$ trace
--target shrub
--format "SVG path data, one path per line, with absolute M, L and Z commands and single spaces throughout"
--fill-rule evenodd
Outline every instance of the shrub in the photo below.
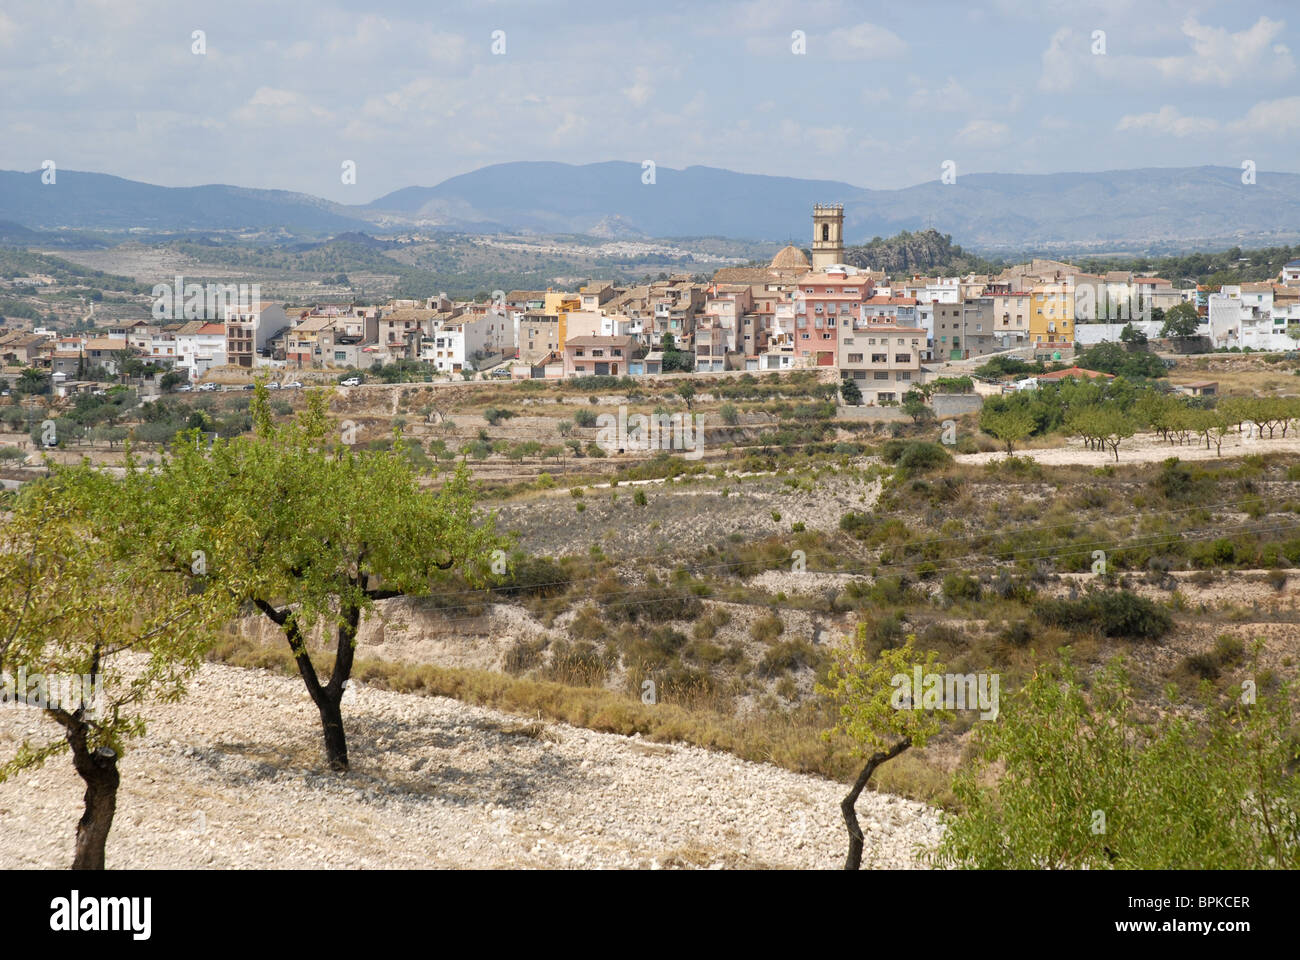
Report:
M 950 601 L 967 600 L 978 601 L 983 593 L 978 579 L 969 575 L 957 573 L 946 575 L 943 581 L 942 588 L 943 594 Z
M 771 643 L 784 632 L 784 624 L 779 615 L 773 612 L 756 620 L 751 624 L 750 635 L 757 643 Z
M 815 666 L 819 658 L 816 650 L 804 640 L 789 640 L 775 644 L 766 651 L 760 661 L 757 669 L 760 676 L 770 679 L 803 667 Z
M 1044 625 L 1078 629 L 1092 629 L 1108 637 L 1152 641 L 1160 639 L 1172 629 L 1172 618 L 1168 610 L 1143 597 L 1128 591 L 1096 591 L 1078 600 L 1041 600 L 1034 613 Z

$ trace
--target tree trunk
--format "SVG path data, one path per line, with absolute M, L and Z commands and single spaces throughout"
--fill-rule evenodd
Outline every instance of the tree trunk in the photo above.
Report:
M 841 803 L 841 809 L 849 834 L 849 847 L 844 869 L 850 871 L 859 870 L 863 851 L 864 837 L 856 817 L 855 804 L 874 771 L 879 765 L 897 756 L 911 746 L 911 738 L 904 738 L 887 751 L 875 753 L 869 758 L 850 791 Z
M 116 753 L 106 746 L 91 751 L 87 744 L 88 725 L 76 719 L 67 728 L 67 739 L 72 749 L 74 767 L 87 786 L 84 798 L 84 813 L 77 826 L 74 858 L 72 866 L 74 870 L 105 870 L 105 852 L 106 842 L 115 814 L 116 796 L 120 781 Z
M 317 704 L 322 724 L 326 754 L 331 769 L 337 772 L 346 772 L 349 768 L 349 763 L 346 740 L 339 699 L 332 698 L 326 691 L 324 696 Z
M 360 608 L 346 606 L 338 632 L 335 665 L 328 685 L 321 684 L 297 621 L 290 610 L 278 611 L 260 598 L 254 602 L 267 617 L 282 627 L 306 687 L 320 715 L 327 759 L 331 769 L 338 772 L 346 772 L 349 768 L 346 738 L 341 712 L 341 700 L 353 663 L 355 642 L 360 616 Z

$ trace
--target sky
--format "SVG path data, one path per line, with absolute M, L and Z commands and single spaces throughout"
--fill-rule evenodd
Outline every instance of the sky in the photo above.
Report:
M 1248 158 L 1262 171 L 1300 172 L 1300 3 L 1246 1 L 1185 3 L 1172 0 L 1013 0 L 867 3 L 842 0 L 697 0 L 674 2 L 595 0 L 484 0 L 474 3 L 235 0 L 6 0 L 0 8 L 0 169 L 38 170 L 44 162 L 171 186 L 219 183 L 300 191 L 347 203 L 363 203 L 403 186 L 430 185 L 489 164 L 521 160 L 654 162 L 661 167 L 714 166 L 750 173 L 837 180 L 868 188 L 897 188 L 939 178 L 946 160 L 962 172 L 1041 173 L 1210 164 L 1238 167 Z M 355 182 L 344 183 L 347 162 L 355 165 Z

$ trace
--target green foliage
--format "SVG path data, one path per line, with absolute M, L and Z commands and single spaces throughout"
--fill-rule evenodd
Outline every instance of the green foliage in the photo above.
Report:
M 1186 337 L 1194 335 L 1199 325 L 1200 320 L 1196 306 L 1190 302 L 1185 302 L 1176 305 L 1165 313 L 1164 320 L 1160 333 L 1160 337 Z
M 980 428 L 1005 444 L 1007 455 L 1014 453 L 1014 445 L 1022 441 L 1036 431 L 1037 423 L 1029 408 L 1022 406 L 1000 408 L 987 406 L 981 411 Z
M 962 811 L 950 819 L 935 858 L 938 865 L 993 869 L 1294 869 L 1300 844 L 1300 777 L 1294 776 L 1298 753 L 1288 690 L 1262 694 L 1256 704 L 1244 705 L 1239 700 L 1207 705 L 1208 729 L 1198 728 L 1186 717 L 1169 711 L 1155 721 L 1140 720 L 1134 708 L 1132 685 L 1119 663 L 1108 666 L 1088 688 L 1068 662 L 1055 671 L 1039 671 L 1002 708 L 997 722 L 977 727 L 978 762 L 957 775 L 953 786 Z M 1004 769 L 995 786 L 988 782 L 993 763 Z
M 1035 608 L 1035 615 L 1044 625 L 1095 631 L 1103 636 L 1143 641 L 1156 641 L 1172 630 L 1173 620 L 1167 609 L 1144 597 L 1125 590 L 1096 590 L 1077 600 L 1059 599 L 1041 599 Z
M 931 650 L 922 656 L 916 648 L 914 636 L 909 635 L 903 644 L 873 654 L 866 624 L 859 624 L 854 637 L 835 648 L 825 684 L 817 684 L 817 691 L 831 700 L 837 709 L 838 720 L 827 736 L 844 735 L 851 741 L 856 751 L 864 756 L 890 749 L 903 740 L 921 749 L 952 714 L 943 710 L 901 709 L 896 706 L 897 678 L 911 679 L 914 667 L 920 666 L 923 674 L 943 674 L 946 669 Z
M 1131 352 L 1121 345 L 1113 342 L 1103 342 L 1092 347 L 1078 355 L 1075 362 L 1081 368 L 1134 379 L 1143 378 L 1160 378 L 1166 376 L 1168 371 L 1159 357 L 1152 353 L 1144 351 Z

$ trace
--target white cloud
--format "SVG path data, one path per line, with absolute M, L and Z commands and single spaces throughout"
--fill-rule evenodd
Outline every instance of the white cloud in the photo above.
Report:
M 1124 115 L 1116 127 L 1116 131 L 1135 130 L 1147 130 L 1160 134 L 1184 137 L 1208 133 L 1217 129 L 1217 122 L 1210 118 L 1183 115 L 1175 106 L 1165 105 L 1156 112 L 1142 114 Z
M 888 101 L 893 97 L 888 89 L 884 87 L 868 87 L 861 90 L 860 99 L 863 105 L 868 106 L 874 106 Z
M 1181 56 L 1154 58 L 1154 67 L 1167 79 L 1185 82 L 1229 86 L 1239 80 L 1280 79 L 1291 75 L 1296 70 L 1289 50 L 1285 45 L 1273 42 L 1286 24 L 1262 16 L 1252 27 L 1232 34 L 1225 29 L 1202 25 L 1193 17 L 1188 17 L 1182 25 L 1182 32 L 1192 40 L 1193 53 Z
M 826 48 L 831 56 L 842 59 L 897 59 L 905 56 L 909 48 L 906 42 L 891 30 L 874 24 L 864 22 L 851 27 L 833 29 L 826 37 Z
M 1257 134 L 1261 135 L 1300 132 L 1300 96 L 1291 96 L 1257 103 L 1240 119 L 1229 124 L 1228 128 L 1233 132 Z
M 985 119 L 977 119 L 969 122 L 955 137 L 956 142 L 968 146 L 994 146 L 1004 142 L 1010 131 L 1009 127 L 1003 123 Z
M 942 87 L 933 90 L 925 88 L 916 88 L 909 97 L 908 104 L 912 110 L 927 111 L 965 112 L 975 109 L 975 98 L 953 77 L 949 77 Z
M 631 103 L 639 107 L 644 106 L 653 95 L 654 89 L 649 83 L 649 72 L 644 68 L 638 67 L 635 72 L 635 80 L 632 85 L 621 89 L 621 91 Z
M 330 112 L 312 103 L 295 91 L 264 86 L 257 89 L 247 102 L 233 111 L 232 116 L 236 121 L 258 126 L 289 126 L 333 119 Z

